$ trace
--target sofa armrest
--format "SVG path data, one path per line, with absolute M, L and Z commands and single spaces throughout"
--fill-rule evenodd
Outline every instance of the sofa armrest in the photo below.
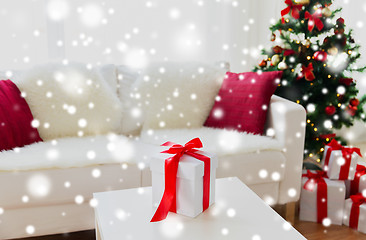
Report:
M 281 204 L 297 201 L 300 195 L 301 181 L 304 146 L 306 119 L 306 113 L 304 108 L 300 105 L 280 97 L 273 95 L 271 99 L 267 124 L 267 129 L 274 129 L 274 136 L 281 144 L 283 148 L 283 153 L 286 159 L 284 180 L 280 182 L 278 203 Z

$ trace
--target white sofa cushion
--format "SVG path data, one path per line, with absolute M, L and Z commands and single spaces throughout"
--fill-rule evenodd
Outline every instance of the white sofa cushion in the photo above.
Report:
M 60 168 L 85 167 L 86 166 L 101 164 L 126 163 L 146 162 L 147 156 L 155 152 L 159 152 L 161 147 L 154 145 L 145 143 L 141 141 L 128 138 L 122 135 L 109 134 L 109 135 L 90 136 L 81 138 L 77 137 L 69 138 L 64 138 L 47 142 L 41 142 L 37 143 L 13 150 L 9 151 L 0 152 L 0 171 L 21 171 Z
M 118 131 L 120 127 L 122 112 L 122 106 L 117 96 L 103 79 L 98 71 L 94 69 L 88 69 L 85 64 L 71 63 L 67 65 L 54 63 L 36 67 L 24 73 L 17 86 L 26 94 L 26 99 L 34 116 L 40 123 L 39 131 L 41 136 L 44 140 L 49 140 L 58 138 L 71 136 L 104 134 L 110 132 Z
M 225 75 L 226 71 L 219 67 L 212 64 L 163 62 L 159 63 L 154 63 L 148 66 L 138 79 L 135 87 L 134 97 L 139 99 L 146 117 L 143 125 L 143 129 L 182 128 L 190 127 L 194 128 L 201 127 L 206 119 L 214 103 L 214 100 L 219 90 Z
M 83 197 L 86 203 L 91 199 L 94 192 L 99 192 L 138 187 L 140 186 L 141 178 L 141 172 L 137 164 L 126 164 L 122 165 L 118 163 L 113 164 L 95 165 L 83 167 L 60 169 L 48 169 L 29 171 L 7 172 L 0 173 L 0 182 L 11 182 L 11 184 L 0 184 L 0 192 L 5 193 L 0 195 L 0 207 L 5 209 L 22 208 L 26 208 L 38 206 L 53 205 L 71 203 L 75 203 L 75 198 L 79 195 Z
M 217 129 L 205 127 L 199 128 L 183 129 L 153 130 L 143 131 L 140 136 L 142 141 L 156 145 L 159 145 L 167 141 L 171 141 L 180 144 L 184 144 L 194 138 L 199 137 L 203 144 L 203 151 L 211 152 L 220 156 L 233 155 L 243 153 L 257 152 L 263 150 L 269 150 L 280 151 L 282 150 L 281 145 L 276 139 L 270 137 L 250 134 L 250 133 L 221 129 Z

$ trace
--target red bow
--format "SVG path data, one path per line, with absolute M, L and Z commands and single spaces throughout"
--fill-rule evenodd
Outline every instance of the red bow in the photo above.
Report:
M 340 83 L 346 85 L 346 86 L 350 86 L 351 84 L 352 82 L 353 84 L 353 79 L 351 78 L 340 78 L 339 81 Z
M 305 65 L 302 65 L 302 69 L 303 75 L 304 75 L 306 80 L 309 81 L 313 81 L 315 78 L 315 76 L 313 72 L 314 68 L 313 69 L 313 65 L 312 63 L 308 63 L 310 64 L 306 67 Z
M 331 152 L 335 150 L 340 150 L 342 151 L 342 155 L 346 163 L 341 166 L 339 177 L 339 180 L 347 180 L 348 178 L 349 171 L 351 162 L 351 157 L 354 152 L 358 154 L 358 155 L 362 157 L 361 153 L 359 148 L 355 148 L 345 147 L 340 144 L 334 139 L 332 139 L 332 141 L 328 144 L 329 148 L 327 151 L 324 163 L 325 171 L 327 171 L 329 163 Z
M 288 6 L 288 7 L 282 10 L 281 13 L 282 19 L 282 23 L 284 23 L 284 19 L 283 16 L 290 13 L 291 10 L 291 14 L 294 19 L 299 19 L 300 16 L 299 11 L 301 10 L 302 6 L 303 5 L 295 4 L 291 1 L 293 0 L 285 0 L 285 4 L 289 5 Z
M 305 13 L 305 19 L 308 19 L 308 29 L 310 32 L 314 29 L 315 25 L 320 32 L 323 29 L 324 25 L 320 18 L 322 17 L 321 11 L 317 10 L 315 13 L 311 15 L 307 10 Z
M 359 191 L 359 185 L 360 177 L 366 174 L 366 167 L 363 165 L 357 165 L 356 170 L 355 176 L 354 180 L 351 181 L 351 184 L 350 195 L 354 195 L 358 193 Z
M 352 204 L 351 210 L 350 213 L 349 227 L 356 229 L 358 228 L 359 212 L 360 211 L 359 208 L 362 204 L 366 203 L 366 198 L 360 193 L 357 194 L 350 197 L 353 203 Z
M 164 146 L 170 146 L 169 150 L 162 151 L 161 153 L 175 154 L 175 155 L 165 160 L 165 188 L 163 196 L 161 201 L 151 221 L 152 222 L 160 221 L 166 218 L 169 211 L 176 212 L 176 179 L 178 168 L 180 158 L 185 154 L 189 155 L 195 158 L 204 162 L 203 190 L 203 212 L 209 207 L 210 185 L 210 158 L 201 154 L 195 152 L 199 151 L 194 148 L 201 148 L 203 147 L 202 143 L 199 138 L 194 138 L 185 144 L 184 146 L 170 142 L 167 142 L 161 145 Z
M 302 175 L 303 177 L 307 177 L 308 179 L 305 183 L 303 188 L 307 190 L 311 191 L 314 189 L 310 186 L 317 183 L 317 222 L 320 223 L 322 222 L 324 218 L 327 218 L 327 185 L 324 179 L 325 177 L 326 179 L 326 172 L 322 171 L 316 171 L 316 173 L 314 173 L 307 169 L 307 173 Z

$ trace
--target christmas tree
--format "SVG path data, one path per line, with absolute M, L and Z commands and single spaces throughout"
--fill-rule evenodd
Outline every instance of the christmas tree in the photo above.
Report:
M 333 133 L 333 129 L 339 129 L 343 126 L 351 126 L 356 118 L 365 121 L 365 116 L 362 106 L 366 101 L 364 97 L 360 100 L 356 98 L 358 92 L 355 81 L 351 77 L 353 71 L 364 71 L 366 67 L 357 67 L 356 62 L 360 57 L 359 48 L 352 36 L 352 30 L 345 31 L 345 22 L 343 18 L 337 16 L 341 9 L 331 10 L 332 0 L 285 0 L 287 7 L 281 11 L 282 18 L 269 28 L 272 32 L 271 40 L 274 44 L 270 50 L 263 50 L 264 59 L 254 70 L 259 71 L 283 71 L 283 76 L 278 85 L 276 95 L 284 97 L 304 106 L 307 112 L 306 128 L 305 157 L 315 158 L 319 162 L 325 145 L 333 138 L 344 141 Z

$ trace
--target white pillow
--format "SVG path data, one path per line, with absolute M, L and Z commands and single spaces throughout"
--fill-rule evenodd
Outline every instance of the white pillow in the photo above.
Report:
M 97 68 L 101 75 L 105 81 L 111 88 L 111 90 L 117 94 L 117 70 L 115 65 L 111 64 L 108 64 L 100 66 Z
M 226 70 L 212 64 L 162 62 L 151 64 L 138 79 L 134 88 L 134 97 L 139 100 L 142 107 L 142 112 L 145 112 L 145 121 L 143 125 L 144 130 L 152 129 L 175 128 L 195 128 L 202 127 L 214 103 L 215 97 L 219 90 L 225 76 Z
M 139 74 L 136 70 L 134 70 L 127 66 L 123 65 L 119 65 L 117 68 L 117 81 L 118 95 L 123 106 L 123 114 L 121 128 L 121 133 L 127 135 L 131 134 L 132 135 L 138 135 L 140 132 L 143 120 L 143 115 L 138 106 L 138 103 L 131 93 L 132 93 L 132 87 L 138 78 Z
M 25 98 L 29 105 L 35 119 L 39 120 L 39 125 L 38 129 L 41 136 L 44 140 L 49 140 L 64 137 L 103 134 L 119 131 L 122 114 L 122 106 L 117 96 L 102 78 L 98 70 L 92 69 L 87 69 L 86 64 L 72 63 L 66 65 L 54 63 L 36 67 L 24 73 L 19 82 L 18 87 L 26 96 Z

